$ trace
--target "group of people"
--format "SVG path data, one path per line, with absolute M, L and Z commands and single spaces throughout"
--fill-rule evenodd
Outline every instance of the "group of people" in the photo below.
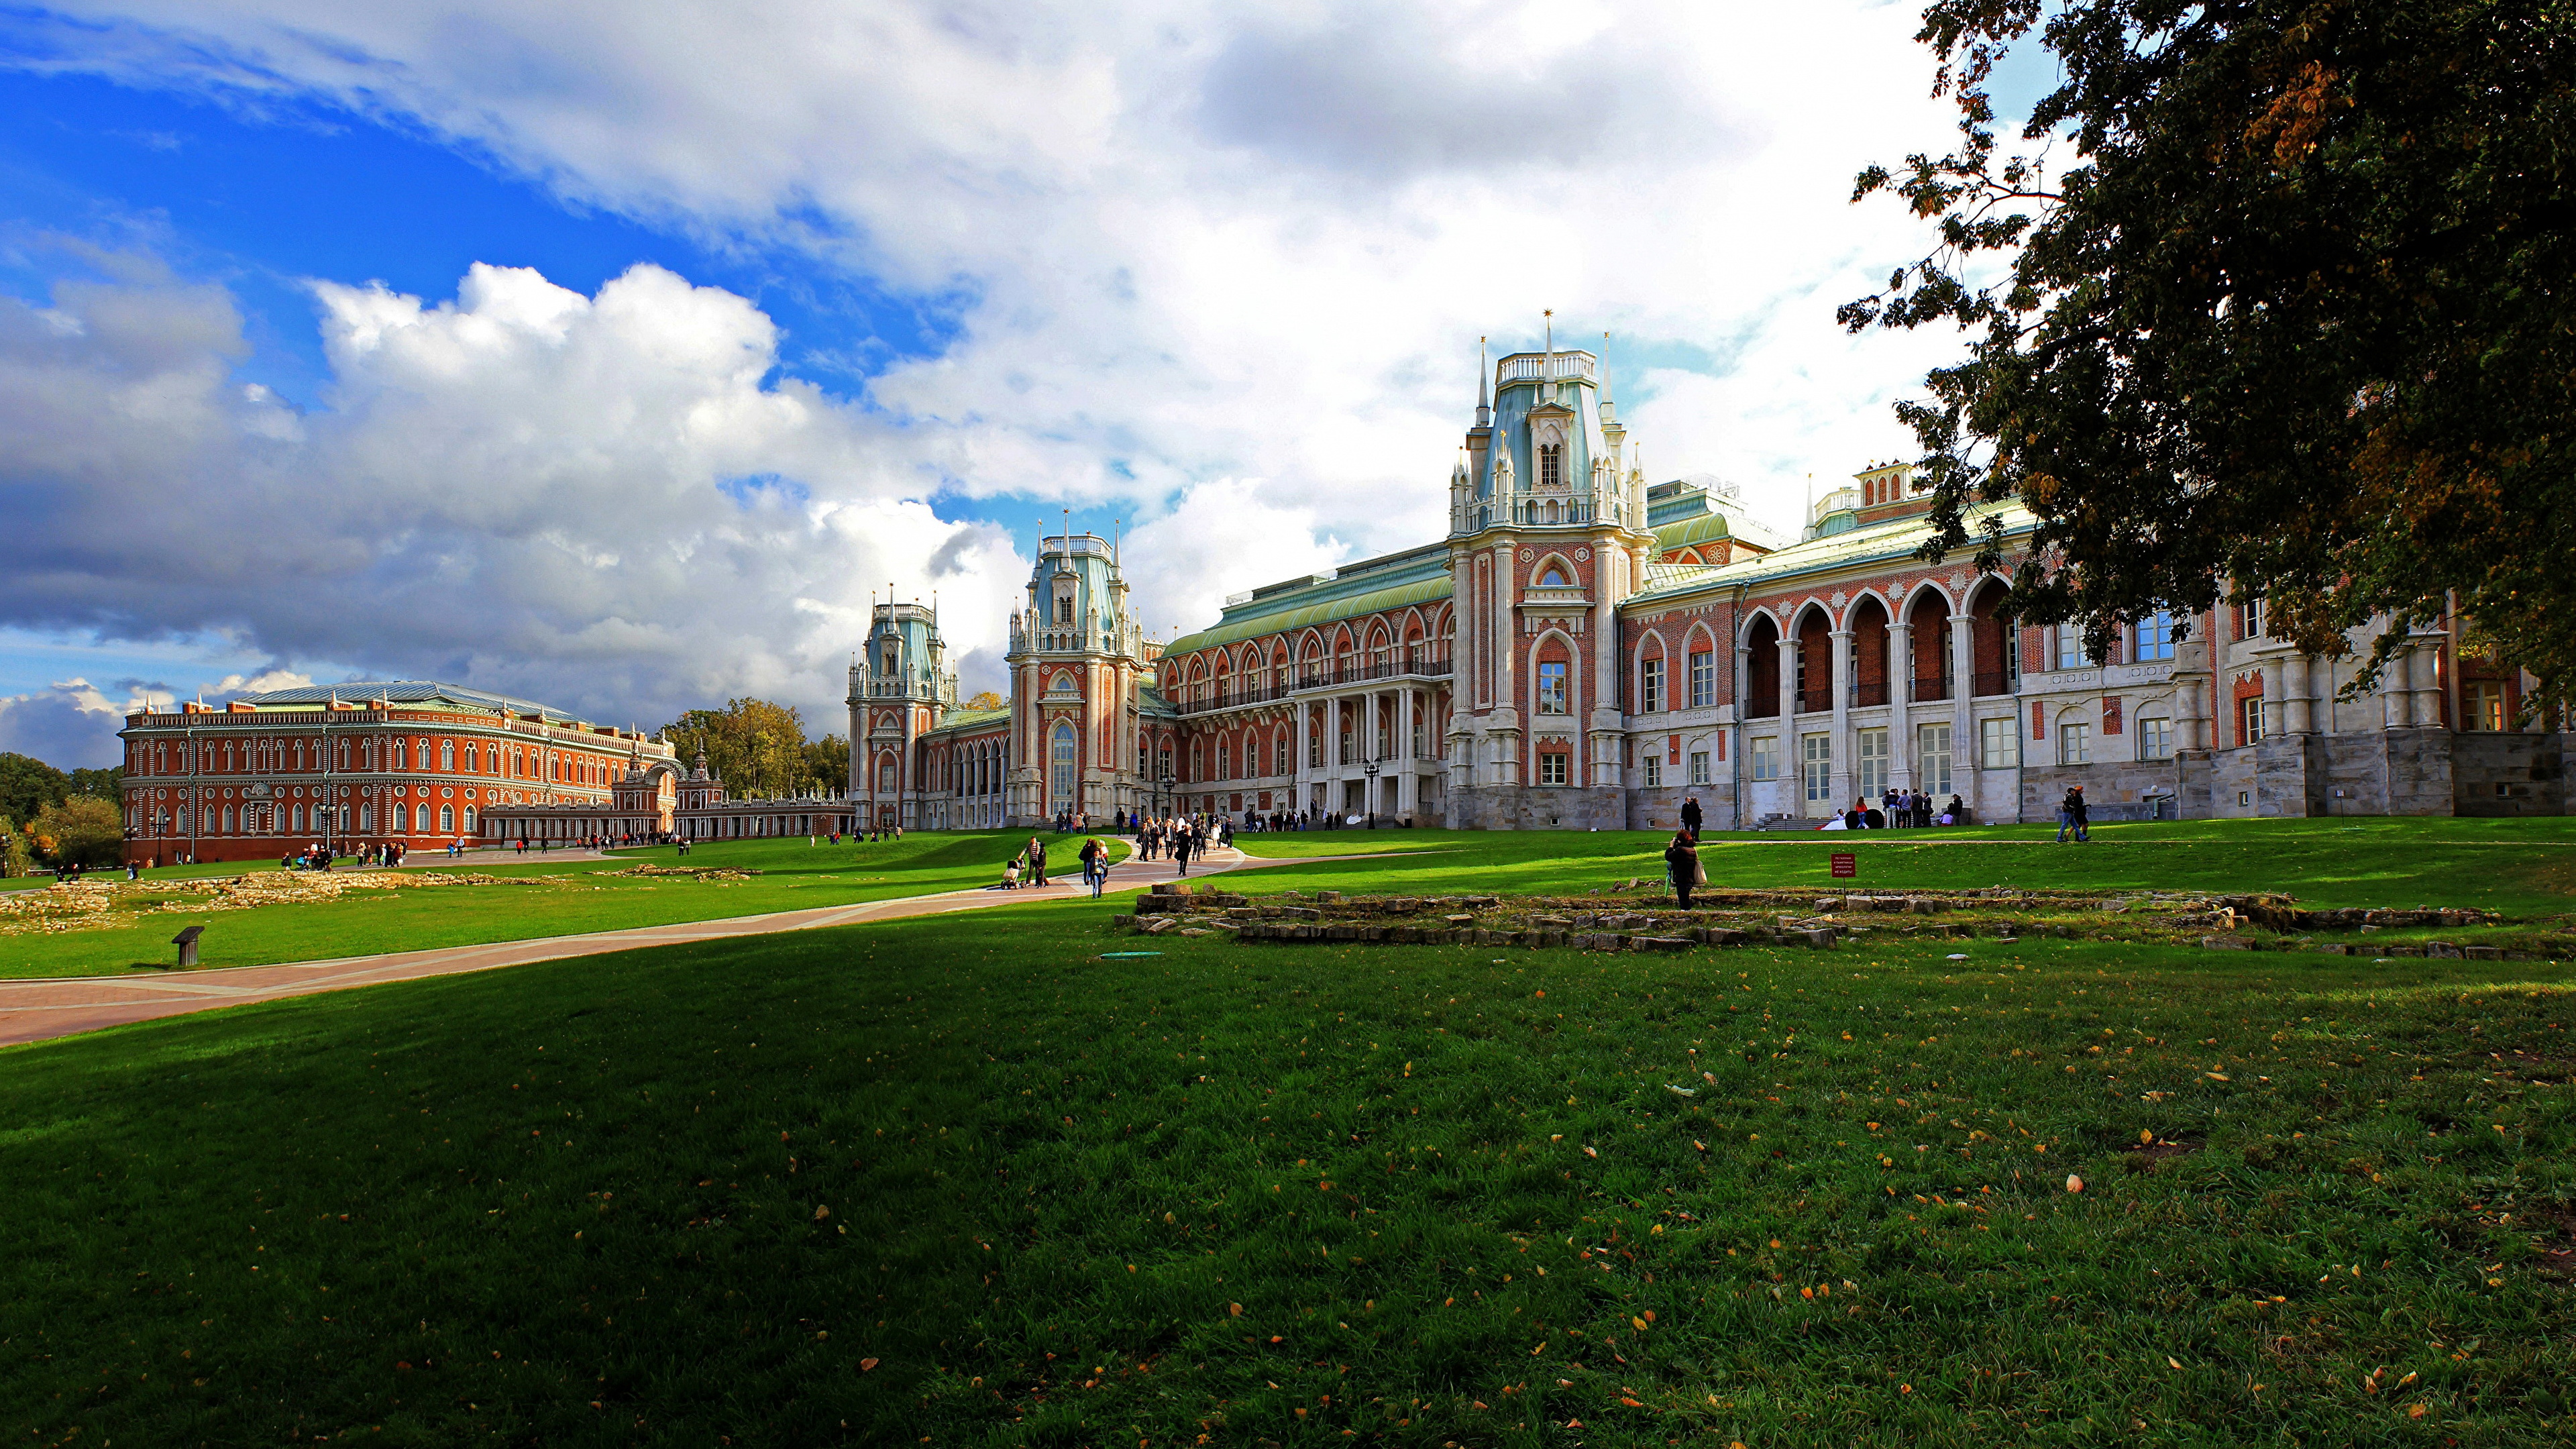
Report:
M 1150 860 L 1167 857 L 1175 861 L 1180 874 L 1186 874 L 1188 862 L 1193 856 L 1204 856 L 1212 840 L 1218 845 L 1231 844 L 1232 829 L 1229 817 L 1190 816 L 1186 817 L 1140 817 L 1134 823 L 1139 860 Z
M 1860 797 L 1840 817 L 1845 829 L 1927 828 L 1959 824 L 1965 820 L 1966 807 L 1963 798 L 1954 794 L 1946 804 L 1936 807 L 1929 795 L 1919 790 L 1890 788 L 1875 805 L 1866 797 Z
M 315 841 L 299 851 L 280 858 L 280 869 L 308 871 L 332 871 L 335 866 L 334 851 Z M 361 845 L 350 857 L 359 867 L 399 867 L 408 856 L 408 846 L 400 843 Z M 457 847 L 449 847 L 450 855 L 457 853 Z
M 1046 841 L 1041 837 L 1031 836 L 1021 851 L 1005 864 L 1000 888 L 1006 890 L 1043 887 L 1048 884 Z M 1097 837 L 1087 839 L 1078 853 L 1082 879 L 1096 899 L 1104 893 L 1110 862 L 1108 849 Z

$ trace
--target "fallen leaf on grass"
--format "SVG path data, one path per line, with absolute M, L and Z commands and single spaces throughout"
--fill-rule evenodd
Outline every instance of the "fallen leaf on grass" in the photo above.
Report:
M 2066 1190 L 2070 1193 L 2075 1193 L 2079 1194 L 2084 1191 L 2084 1184 L 2079 1175 L 2069 1174 L 2066 1180 Z
M 872 1371 L 879 1361 L 876 1357 L 865 1357 L 860 1360 L 860 1366 L 863 1372 Z

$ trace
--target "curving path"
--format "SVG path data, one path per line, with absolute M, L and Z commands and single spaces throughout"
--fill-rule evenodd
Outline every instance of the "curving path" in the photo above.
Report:
M 362 986 L 471 972 L 642 948 L 923 916 L 1085 895 L 1077 869 L 1071 879 L 1059 878 L 1045 888 L 1007 892 L 983 887 L 831 907 L 428 950 L 167 975 L 62 977 L 0 981 L 0 1046 L 16 1045 L 186 1013 Z M 1348 857 L 1299 857 L 1285 860 L 1249 857 L 1232 847 L 1216 847 L 1192 861 L 1191 879 L 1232 870 Z M 1112 888 L 1121 895 L 1177 875 L 1169 859 L 1143 862 L 1130 859 L 1112 868 Z

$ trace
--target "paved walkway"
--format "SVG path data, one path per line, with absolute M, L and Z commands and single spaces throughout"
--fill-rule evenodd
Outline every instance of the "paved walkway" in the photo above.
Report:
M 0 981 L 0 1047 L 175 1015 L 340 989 L 463 973 L 642 948 L 873 922 L 1086 895 L 1077 864 L 1071 878 L 1057 877 L 1047 888 L 1012 891 L 978 888 L 838 906 L 572 935 L 339 959 L 161 975 L 64 977 Z M 1249 867 L 1302 863 L 1314 856 L 1277 860 L 1245 856 L 1233 847 L 1218 847 L 1192 862 L 1191 878 Z M 1121 895 L 1176 876 L 1169 859 L 1143 862 L 1130 859 L 1113 868 L 1112 886 Z

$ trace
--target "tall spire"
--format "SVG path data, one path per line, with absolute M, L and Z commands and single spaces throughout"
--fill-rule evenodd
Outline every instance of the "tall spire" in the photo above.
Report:
M 1538 397 L 1552 404 L 1560 400 L 1553 377 L 1552 309 L 1543 309 L 1544 354 L 1539 377 Z
M 1476 411 L 1476 426 L 1480 428 L 1491 427 L 1492 411 L 1490 403 L 1490 387 L 1491 373 L 1487 350 L 1487 337 L 1479 336 L 1478 399 Z
M 1599 410 L 1604 423 L 1616 422 L 1615 409 L 1607 357 L 1610 334 L 1607 330 L 1603 334 L 1603 350 L 1599 365 Z

